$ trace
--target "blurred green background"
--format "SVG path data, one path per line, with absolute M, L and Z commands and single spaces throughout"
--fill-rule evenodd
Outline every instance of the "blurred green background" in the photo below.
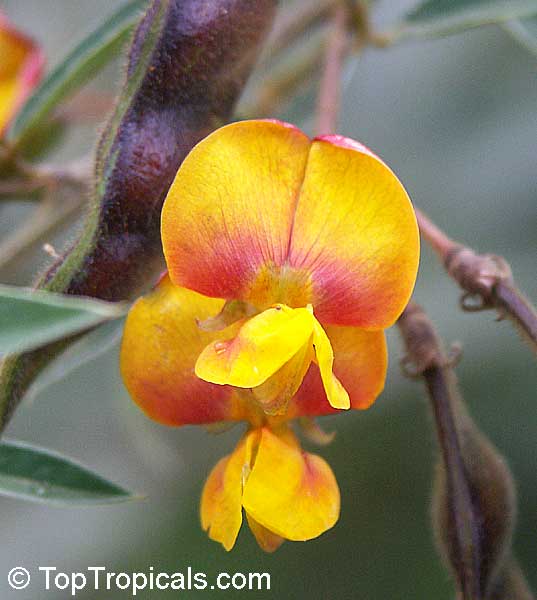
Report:
M 43 592 L 39 584 L 17 593 L 8 588 L 4 574 L 20 564 L 32 571 L 40 564 L 68 572 L 104 565 L 111 571 L 186 571 L 188 566 L 214 577 L 219 572 L 270 572 L 271 592 L 212 592 L 220 598 L 233 597 L 389 600 L 409 599 L 452 600 L 453 588 L 435 552 L 428 520 L 431 477 L 437 448 L 422 386 L 404 379 L 397 365 L 403 351 L 395 331 L 389 333 L 391 364 L 385 392 L 370 411 L 325 418 L 323 426 L 338 433 L 332 445 L 319 451 L 333 467 L 342 492 L 342 514 L 336 528 L 309 543 L 286 543 L 273 556 L 260 552 L 245 526 L 233 551 L 229 554 L 208 539 L 199 527 L 198 504 L 204 479 L 217 460 L 232 449 L 239 434 L 237 430 L 214 436 L 199 428 L 168 429 L 148 421 L 130 401 L 119 377 L 116 348 L 47 390 L 31 403 L 23 403 L 9 427 L 8 436 L 53 448 L 78 459 L 105 476 L 147 496 L 139 502 L 103 508 L 59 509 L 1 499 L 0 540 L 0 589 L 2 598 L 69 598 L 68 592 Z M 414 201 L 454 237 L 484 252 L 492 251 L 506 256 L 519 283 L 531 298 L 537 300 L 537 60 L 499 28 L 489 27 L 440 40 L 405 43 L 388 50 L 370 50 L 350 61 L 347 70 L 340 132 L 360 140 L 380 154 L 402 179 Z M 537 590 L 537 371 L 535 359 L 507 323 L 496 323 L 494 313 L 466 315 L 458 310 L 458 289 L 443 273 L 431 252 L 424 247 L 416 297 L 425 306 L 446 342 L 462 341 L 465 353 L 456 373 L 475 420 L 508 459 L 519 488 L 519 518 L 513 546 L 533 588 Z M 118 3 L 111 0 L 2 0 L 0 6 L 44 45 L 51 66 L 83 35 L 88 32 Z M 86 153 L 96 142 L 98 119 L 75 127 L 53 159 L 61 162 Z M 378 27 L 392 23 L 414 1 L 378 1 L 372 14 Z M 20 202 L 0 207 L 0 235 L 6 235 L 31 207 Z M 114 93 L 121 69 L 120 62 L 107 69 L 89 88 L 104 96 Z M 3 280 L 20 284 L 29 283 L 48 258 L 43 252 L 34 262 Z M 306 129 L 312 125 L 304 116 L 312 98 L 304 96 L 300 105 L 289 107 L 284 115 Z M 177 594 L 184 597 L 210 596 L 211 591 L 193 592 L 140 592 L 136 597 L 146 599 Z M 130 592 L 87 592 L 76 594 L 83 599 L 130 598 Z

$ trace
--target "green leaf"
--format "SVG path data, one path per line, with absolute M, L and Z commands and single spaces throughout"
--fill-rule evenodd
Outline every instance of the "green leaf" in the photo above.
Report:
M 72 372 L 118 345 L 121 339 L 124 326 L 124 319 L 119 319 L 107 322 L 84 334 L 56 357 L 41 371 L 28 389 L 25 396 L 26 400 L 33 400 L 50 386 L 64 379 Z
M 127 303 L 111 303 L 85 297 L 79 297 L 55 294 L 41 290 L 35 290 L 4 285 L 0 285 L 0 355 L 27 351 L 80 332 L 104 322 L 121 317 L 127 312 L 128 307 Z
M 68 458 L 51 451 L 19 442 L 3 441 L 0 445 L 0 495 L 38 502 L 62 505 L 87 505 L 115 503 L 135 499 L 137 496 L 94 473 Z
M 503 26 L 513 37 L 529 51 L 536 55 L 537 55 L 537 17 L 532 17 L 526 19 L 509 21 L 503 24 Z
M 423 0 L 403 17 L 402 21 L 391 34 L 394 41 L 406 38 L 437 37 L 449 35 L 467 29 L 489 24 L 500 23 L 512 19 L 537 14 L 537 0 Z
M 141 11 L 149 0 L 130 0 L 114 13 L 99 27 L 79 43 L 58 66 L 51 71 L 38 87 L 22 108 L 7 134 L 8 141 L 19 144 L 29 137 L 32 133 L 59 103 L 83 85 L 116 55 L 130 34 L 141 15 Z

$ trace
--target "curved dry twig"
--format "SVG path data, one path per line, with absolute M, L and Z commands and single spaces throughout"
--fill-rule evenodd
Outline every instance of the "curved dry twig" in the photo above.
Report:
M 529 343 L 533 350 L 537 352 L 537 310 L 515 285 L 510 267 L 504 258 L 491 254 L 479 255 L 471 249 L 452 240 L 425 215 L 416 208 L 416 214 L 421 234 L 438 255 L 447 272 L 465 292 L 461 299 L 461 307 L 468 312 L 489 309 L 497 309 L 501 320 L 506 316 L 511 319 Z

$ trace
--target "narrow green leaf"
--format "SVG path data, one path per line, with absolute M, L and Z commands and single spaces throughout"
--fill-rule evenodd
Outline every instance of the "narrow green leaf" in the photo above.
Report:
M 56 68 L 52 70 L 35 91 L 22 108 L 7 134 L 7 139 L 13 143 L 20 143 L 31 134 L 59 103 L 83 85 L 116 55 L 131 32 L 148 0 L 130 0 L 113 14 L 99 27 L 79 43 Z
M 537 17 L 533 17 L 525 19 L 509 21 L 503 24 L 503 26 L 515 39 L 529 51 L 537 56 Z
M 513 19 L 537 14 L 537 0 L 423 0 L 404 16 L 402 22 L 392 31 L 393 40 L 399 40 L 405 38 L 438 37 L 457 33 L 463 30 L 489 24 L 500 23 Z
M 38 502 L 62 505 L 87 505 L 115 503 L 135 499 L 135 495 L 98 475 L 70 459 L 59 454 L 45 449 L 14 441 L 3 441 L 0 445 L 0 495 Z
M 124 327 L 124 319 L 116 319 L 102 324 L 84 334 L 53 359 L 38 375 L 26 392 L 25 399 L 30 401 L 34 399 L 50 386 L 62 380 L 83 365 L 95 359 L 115 347 L 119 347 Z
M 51 342 L 85 330 L 98 324 L 123 316 L 127 310 L 127 304 L 105 302 L 91 298 L 62 295 L 39 290 L 0 285 L 0 355 L 31 350 Z

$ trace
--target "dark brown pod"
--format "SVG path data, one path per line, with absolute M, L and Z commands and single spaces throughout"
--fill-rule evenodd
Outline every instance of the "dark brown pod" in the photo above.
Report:
M 471 498 L 474 557 L 479 557 L 476 569 L 477 580 L 475 596 L 484 600 L 489 599 L 510 559 L 512 539 L 516 518 L 516 496 L 514 482 L 509 469 L 503 458 L 496 449 L 477 428 L 460 402 L 454 406 L 461 452 L 463 458 L 465 475 Z M 448 484 L 445 463 L 439 462 L 434 489 L 432 516 L 437 542 L 445 561 L 451 569 L 456 580 L 462 581 L 465 565 L 461 558 L 456 536 L 457 527 L 454 512 L 456 504 L 454 495 L 461 492 Z
M 452 368 L 453 355 L 449 358 L 445 355 L 441 341 L 430 320 L 418 304 L 411 301 L 397 322 L 408 354 L 402 362 L 405 373 L 412 377 L 422 377 L 426 385 L 431 405 L 440 453 L 434 484 L 431 517 L 438 549 L 456 584 L 458 600 L 530 600 L 532 596 L 521 571 L 512 555 L 512 539 L 516 518 L 516 493 L 513 478 L 504 459 L 471 419 L 460 395 Z
M 236 102 L 256 59 L 261 43 L 272 21 L 277 0 L 153 0 L 135 32 L 130 51 L 125 84 L 113 114 L 104 131 L 97 150 L 94 188 L 90 202 L 90 208 L 81 237 L 43 276 L 38 286 L 51 291 L 90 296 L 112 301 L 134 298 L 151 284 L 163 266 L 160 238 L 160 213 L 166 193 L 180 164 L 192 147 L 212 130 L 229 120 Z M 0 378 L 0 423 L 4 426 L 35 375 L 68 342 L 64 342 L 23 355 L 11 357 L 5 361 Z

